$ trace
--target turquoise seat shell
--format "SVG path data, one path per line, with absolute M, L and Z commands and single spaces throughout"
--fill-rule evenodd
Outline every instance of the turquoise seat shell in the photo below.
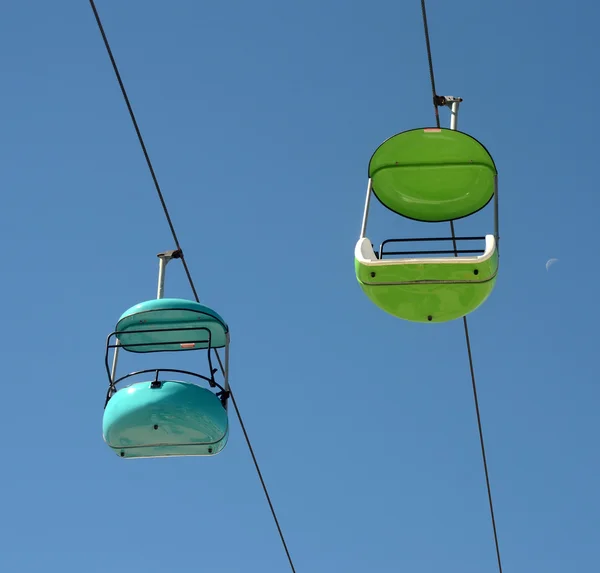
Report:
M 122 348 L 133 353 L 204 349 L 208 348 L 208 334 L 206 330 L 184 330 L 202 326 L 210 331 L 211 339 L 211 348 L 220 348 L 225 346 L 227 342 L 228 326 L 222 317 L 215 311 L 197 302 L 183 299 L 165 298 L 155 299 L 137 304 L 122 314 L 116 326 L 117 336 Z M 135 330 L 159 330 L 159 332 L 131 332 Z M 132 346 L 136 344 L 144 344 L 144 346 Z
M 177 381 L 163 381 L 159 388 L 152 388 L 152 381 L 133 384 L 120 390 L 107 403 L 103 417 L 103 437 L 108 446 L 121 458 L 134 458 L 217 455 L 226 445 L 229 436 L 228 415 L 219 398 L 211 391 L 195 384 Z

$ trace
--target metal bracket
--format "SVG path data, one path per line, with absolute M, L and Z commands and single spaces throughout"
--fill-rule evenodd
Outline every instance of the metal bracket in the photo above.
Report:
M 214 379 L 214 374 L 218 372 L 218 369 L 216 368 L 212 368 L 211 374 L 211 378 L 209 381 L 210 388 L 211 387 L 216 387 L 217 385 Z M 210 353 L 210 348 L 209 351 Z
M 459 106 L 463 99 L 464 98 L 452 96 L 440 96 L 436 95 L 434 98 L 434 105 L 439 107 L 444 106 L 450 108 L 451 112 L 450 129 L 455 130 L 457 129 L 457 119 Z
M 178 259 L 182 257 L 182 252 L 179 248 L 175 250 L 167 251 L 157 254 L 157 257 L 161 258 L 165 258 L 169 260 L 172 258 Z
M 230 391 L 224 390 L 217 393 L 216 394 L 216 395 L 220 400 L 224 407 L 226 408 L 228 399 L 229 399 L 230 395 Z
M 451 107 L 452 103 L 461 103 L 463 100 L 463 98 L 452 96 L 440 96 L 436 95 L 434 98 L 434 104 L 437 106 L 446 106 Z

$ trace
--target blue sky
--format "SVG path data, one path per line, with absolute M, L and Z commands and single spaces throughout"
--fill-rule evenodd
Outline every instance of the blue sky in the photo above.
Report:
M 441 325 L 411 324 L 383 314 L 363 296 L 354 278 L 353 251 L 360 229 L 368 160 L 375 147 L 397 132 L 434 123 L 419 2 L 267 1 L 217 3 L 98 0 L 97 4 L 202 299 L 228 320 L 232 334 L 231 381 L 299 572 L 419 572 L 480 573 L 497 571 L 461 320 Z M 103 360 L 105 338 L 124 309 L 155 296 L 156 253 L 174 246 L 88 2 L 5 2 L 0 20 L 2 198 L 0 229 L 3 251 L 3 359 L 0 569 L 5 571 L 122 572 L 206 571 L 280 573 L 289 569 L 237 420 L 227 448 L 215 458 L 122 461 L 102 442 L 101 423 L 106 384 Z M 595 111 L 598 9 L 592 2 L 546 3 L 543 9 L 515 0 L 495 2 L 429 0 L 428 11 L 438 93 L 464 97 L 458 126 L 484 143 L 496 160 L 500 175 L 502 256 L 499 280 L 491 298 L 469 318 L 504 572 L 585 573 L 597 570 L 598 512 L 597 406 L 599 398 L 594 324 L 598 321 L 596 252 L 598 115 Z M 415 226 L 381 211 L 370 226 L 375 237 L 409 234 Z M 170 265 L 166 295 L 192 298 L 181 266 Z M 491 231 L 491 217 L 457 223 L 458 233 Z M 544 265 L 551 256 L 560 260 L 548 273 Z

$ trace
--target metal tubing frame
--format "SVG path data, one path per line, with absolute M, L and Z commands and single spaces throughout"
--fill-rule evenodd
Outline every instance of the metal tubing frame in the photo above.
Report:
M 162 299 L 164 296 L 164 287 L 165 279 L 166 267 L 170 259 L 167 258 L 160 255 L 159 260 L 159 271 L 158 278 L 157 299 Z
M 497 250 L 499 256 L 499 213 L 498 190 L 498 177 L 496 173 L 494 180 L 494 236 Z M 458 122 L 458 115 L 460 103 L 463 98 L 454 98 L 446 96 L 446 105 L 451 109 L 450 128 L 452 130 L 457 130 Z
M 224 388 L 226 392 L 230 392 L 229 383 L 229 356 L 230 336 L 228 331 L 226 337 L 225 356 L 224 363 L 225 361 L 224 368 L 222 372 L 224 378 Z
M 360 239 L 363 239 L 366 235 L 367 224 L 370 205 L 372 181 L 370 177 L 368 180 L 367 191 L 362 221 Z
M 499 208 L 498 185 L 498 175 L 496 174 L 494 181 L 494 233 L 496 244 L 496 248 L 498 253 L 498 257 L 500 257 L 500 250 L 499 245 L 500 241 L 499 230 Z
M 456 131 L 458 126 L 458 114 L 460 105 L 462 98 L 451 96 L 445 96 L 443 99 L 445 103 L 444 105 L 450 108 L 451 115 L 450 120 L 450 129 Z M 500 240 L 499 233 L 499 210 L 498 187 L 498 175 L 496 174 L 494 178 L 494 196 L 493 200 L 494 210 L 494 236 L 496 244 L 496 248 L 499 256 L 499 244 Z M 359 240 L 365 238 L 366 234 L 372 189 L 372 178 L 368 179 L 367 191 Z M 387 239 L 381 244 L 380 252 L 376 254 L 378 258 L 382 258 L 383 245 L 388 242 L 397 241 L 429 241 L 446 240 L 442 238 L 421 238 L 419 239 Z M 389 254 L 432 254 L 425 251 L 413 251 L 409 253 L 386 253 Z M 455 237 L 455 241 L 464 240 L 473 240 L 473 237 Z
M 166 251 L 158 254 L 159 262 L 158 284 L 157 293 L 157 299 L 162 299 L 164 296 L 164 288 L 166 273 L 166 268 L 171 259 L 176 258 L 181 258 L 181 251 L 177 250 L 172 251 Z
M 162 381 L 158 381 L 158 376 L 160 372 L 171 372 L 183 374 L 198 378 L 210 383 L 211 380 L 207 377 L 197 373 L 191 371 L 179 369 L 165 368 L 159 368 L 153 369 L 151 368 L 133 372 L 120 377 L 120 378 L 115 381 L 115 384 L 117 384 L 128 378 L 151 372 L 156 374 L 156 381 L 160 382 Z M 219 384 L 215 382 L 216 387 L 217 387 L 223 391 L 223 387 Z
M 116 368 L 113 361 L 113 369 L 109 370 L 108 361 L 108 356 L 111 348 L 119 348 L 122 346 L 118 338 L 118 334 L 133 334 L 140 333 L 163 332 L 186 331 L 192 330 L 203 331 L 208 334 L 208 340 L 204 339 L 195 341 L 184 340 L 180 341 L 172 341 L 161 343 L 152 342 L 148 343 L 137 343 L 125 345 L 125 350 L 129 346 L 157 346 L 184 343 L 208 343 L 207 351 L 211 349 L 211 333 L 209 329 L 205 327 L 192 327 L 190 328 L 154 329 L 130 330 L 125 332 L 121 331 L 113 331 L 108 335 L 106 344 L 105 361 L 105 366 L 108 376 L 110 385 L 113 387 L 116 373 Z M 187 352 L 201 349 L 195 348 L 190 349 L 184 349 L 173 351 L 176 352 Z M 211 372 L 213 371 L 212 362 L 209 352 L 208 361 Z M 111 344 L 111 340 L 114 335 L 117 343 Z M 154 352 L 168 352 L 168 350 L 160 351 Z
M 452 101 L 449 106 L 451 110 L 450 127 L 451 130 L 457 130 L 458 114 L 460 103 L 460 101 L 456 100 L 458 101 Z
M 457 237 L 434 237 L 432 238 L 412 238 L 386 239 L 380 244 L 379 251 L 375 252 L 379 259 L 383 258 L 384 254 L 389 256 L 394 255 L 425 254 L 450 254 L 455 252 L 460 253 L 476 253 L 483 254 L 486 249 L 460 250 L 456 251 L 452 250 L 422 251 L 389 251 L 384 253 L 384 248 L 387 244 L 394 243 L 419 242 L 440 242 L 457 240 Z M 458 240 L 463 241 L 474 241 L 485 240 L 485 236 L 470 236 L 468 237 L 459 237 Z
M 107 337 L 105 357 L 105 366 L 109 380 L 109 386 L 105 406 L 116 391 L 116 385 L 123 380 L 137 374 L 148 372 L 156 372 L 158 376 L 159 371 L 179 372 L 200 378 L 208 382 L 209 386 L 218 388 L 222 391 L 218 393 L 225 409 L 227 409 L 227 399 L 229 395 L 228 374 L 229 344 L 229 333 L 227 333 L 225 346 L 226 362 L 225 368 L 219 361 L 224 380 L 223 386 L 214 380 L 214 375 L 217 370 L 213 366 L 211 355 L 211 351 L 216 350 L 211 344 L 211 331 L 205 327 L 193 327 L 189 328 L 151 329 L 120 331 L 114 331 Z M 115 348 L 115 355 L 122 346 L 126 350 L 128 346 L 157 346 L 191 342 L 200 343 L 208 343 L 207 349 L 207 357 L 210 373 L 210 377 L 188 371 L 165 368 L 157 368 L 140 371 L 116 378 L 116 362 L 113 358 L 113 366 L 109 370 L 109 353 L 111 348 Z M 117 338 L 118 334 L 129 334 L 155 332 L 184 331 L 191 330 L 203 331 L 207 333 L 208 339 L 192 341 L 172 341 L 161 343 L 156 342 L 127 344 L 123 346 Z M 194 348 L 172 351 L 176 352 L 188 352 L 194 350 L 203 350 Z M 111 340 L 114 335 L 116 342 L 111 345 Z M 154 352 L 167 352 L 170 350 L 160 351 Z
M 112 367 L 109 375 L 109 379 L 111 383 L 111 386 L 114 385 L 114 379 L 115 381 L 117 367 L 119 350 L 120 346 L 120 342 L 117 338 L 117 342 L 114 347 Z

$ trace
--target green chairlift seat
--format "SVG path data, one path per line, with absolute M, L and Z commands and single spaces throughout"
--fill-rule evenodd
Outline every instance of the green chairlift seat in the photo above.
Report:
M 454 130 L 439 128 L 426 128 L 402 132 L 385 141 L 374 153 L 369 164 L 369 182 L 361 235 L 355 247 L 355 273 L 362 290 L 379 307 L 393 316 L 415 322 L 445 322 L 465 316 L 479 307 L 489 296 L 495 285 L 498 269 L 497 233 L 485 235 L 485 248 L 479 256 L 456 256 L 384 259 L 382 253 L 376 254 L 366 232 L 371 191 L 384 206 L 403 217 L 429 223 L 448 221 L 469 216 L 482 209 L 495 197 L 497 190 L 497 172 L 493 159 L 483 145 L 469 135 Z M 493 206 L 497 214 L 497 200 Z

